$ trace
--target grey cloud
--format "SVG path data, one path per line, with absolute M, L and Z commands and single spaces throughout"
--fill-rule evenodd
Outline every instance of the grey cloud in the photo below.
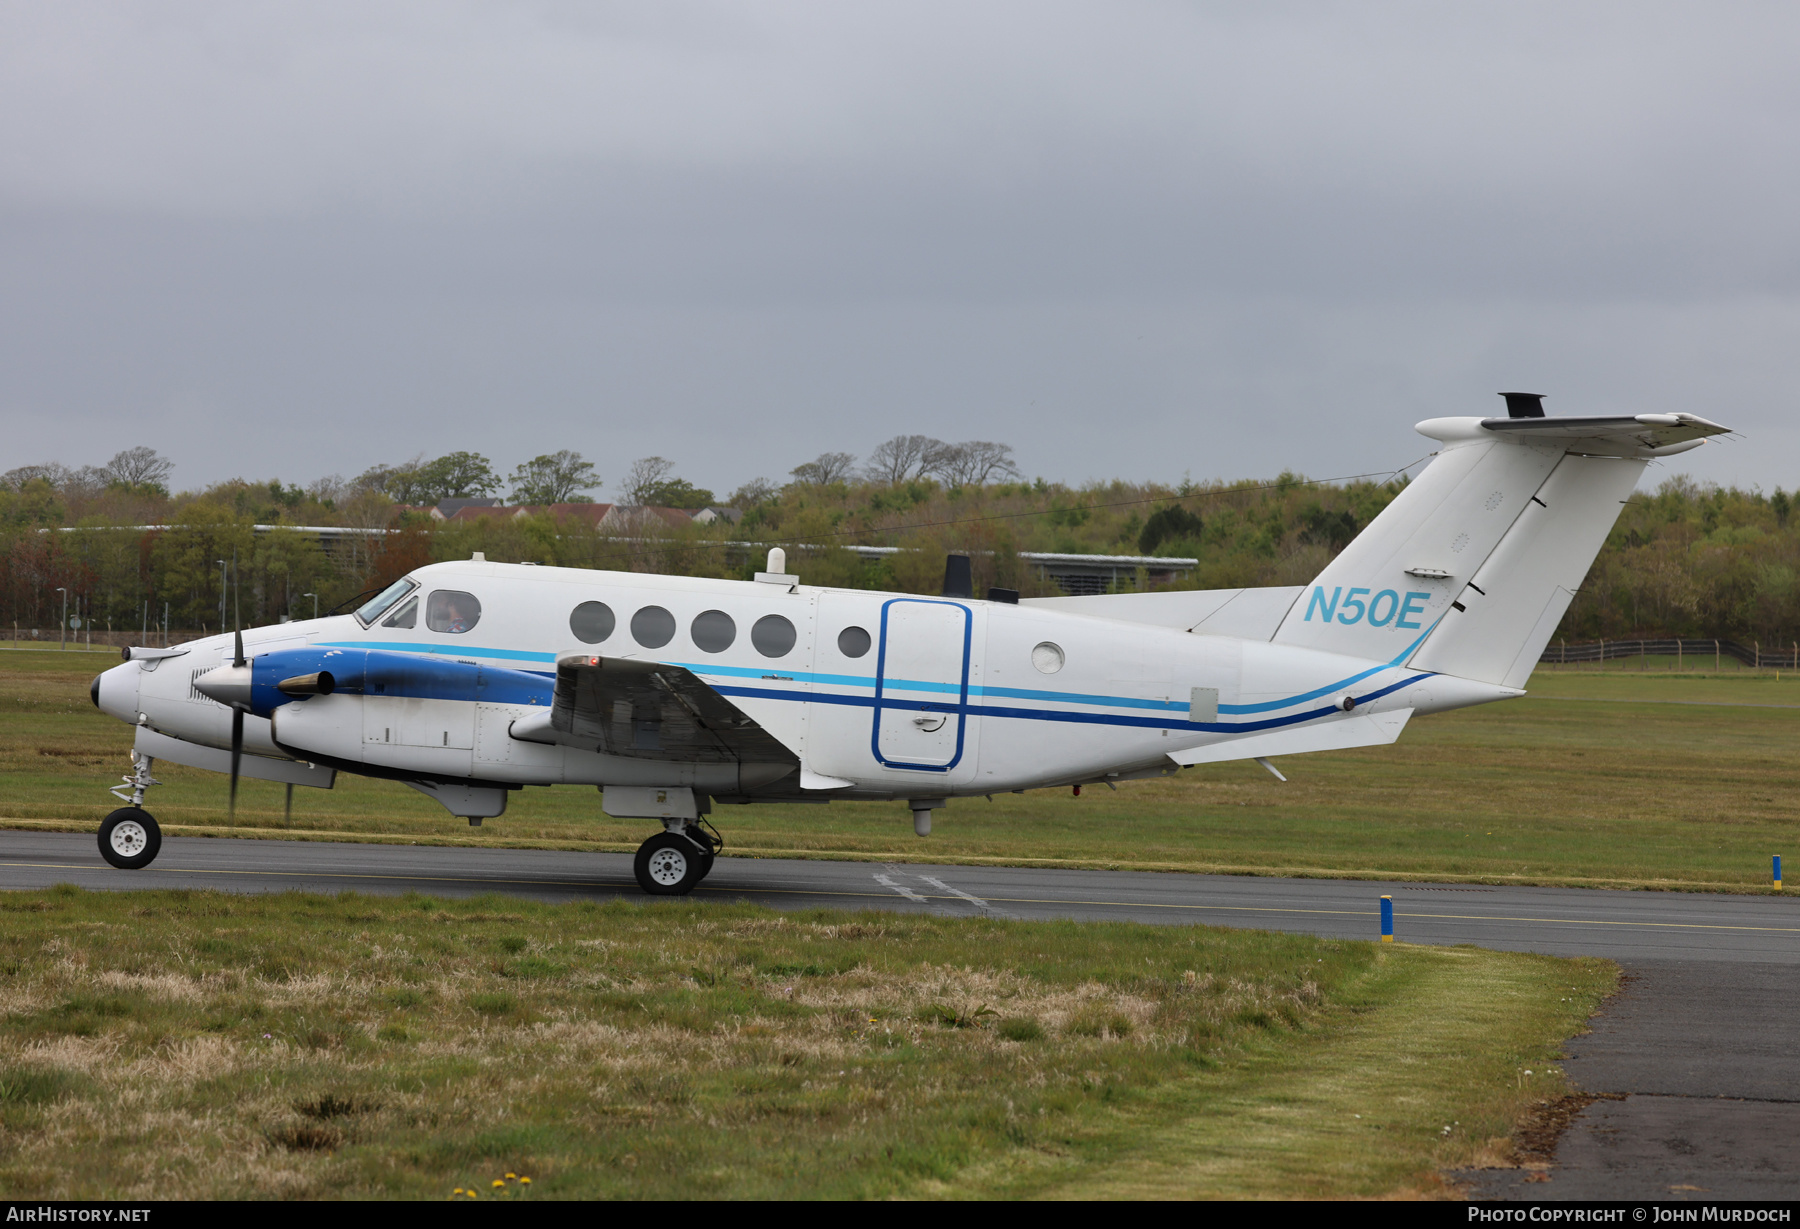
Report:
M 282 474 L 297 479 L 424 451 L 471 447 L 506 465 L 559 446 L 595 456 L 669 455 L 697 483 L 725 490 L 828 450 L 862 451 L 900 431 L 1009 440 L 1027 471 L 1068 478 L 1358 471 L 1411 459 L 1413 418 L 1445 412 L 1489 412 L 1493 389 L 1540 387 L 1560 410 L 1691 409 L 1743 426 L 1758 442 L 1706 449 L 1684 467 L 1725 481 L 1800 482 L 1786 421 L 1797 374 L 1794 227 L 1798 13 L 1778 5 L 0 5 L 0 397 L 18 464 L 63 454 L 72 465 L 147 441 L 176 457 L 177 481 Z M 107 440 L 92 458 L 57 444 L 72 419 L 101 427 Z

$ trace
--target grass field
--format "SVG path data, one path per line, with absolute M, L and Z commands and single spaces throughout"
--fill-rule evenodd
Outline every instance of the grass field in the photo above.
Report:
M 1610 964 L 1464 949 L 1428 949 L 1215 929 L 771 911 L 710 903 L 546 905 L 514 900 L 235 895 L 195 892 L 90 893 L 66 887 L 0 896 L 0 1195 L 9 1198 L 651 1197 L 1363 1196 L 1448 1194 L 1440 1169 L 1507 1161 L 1507 1135 L 1522 1111 L 1564 1091 L 1554 1056 L 1615 982 Z
M 732 855 L 871 858 L 1746 891 L 1768 891 L 1770 854 L 1800 857 L 1800 827 L 1793 804 L 1800 782 L 1800 679 L 1734 668 L 1715 674 L 1678 673 L 1613 662 L 1605 671 L 1540 670 L 1526 699 L 1414 720 L 1396 746 L 1286 759 L 1284 785 L 1249 763 L 1198 767 L 1169 780 L 1090 788 L 960 801 L 937 814 L 931 838 L 916 839 L 902 804 L 724 807 L 714 816 Z M 645 823 L 605 817 L 592 790 L 572 787 L 521 790 L 505 815 L 474 831 L 404 785 L 343 777 L 335 791 L 296 790 L 293 820 L 284 822 L 282 787 L 245 781 L 235 828 L 227 826 L 223 777 L 161 764 L 149 804 L 167 832 L 627 850 L 649 834 Z M 88 679 L 115 660 L 111 653 L 0 650 L 0 825 L 89 829 L 115 804 L 104 789 L 128 768 L 129 728 L 96 712 L 86 696 Z

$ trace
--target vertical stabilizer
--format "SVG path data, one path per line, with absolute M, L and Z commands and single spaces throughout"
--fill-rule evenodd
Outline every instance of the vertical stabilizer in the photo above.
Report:
M 1450 603 L 1494 551 L 1563 456 L 1561 445 L 1539 445 L 1489 437 L 1454 441 L 1302 592 L 1273 641 L 1384 661 L 1407 659 L 1450 608 Z
M 1409 663 L 1415 668 L 1516 688 L 1523 686 L 1592 564 L 1647 463 L 1637 459 L 1567 455 L 1562 460 Z

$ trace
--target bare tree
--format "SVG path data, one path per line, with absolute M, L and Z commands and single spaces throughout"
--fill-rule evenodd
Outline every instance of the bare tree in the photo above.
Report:
M 73 472 L 59 462 L 21 466 L 0 475 L 0 485 L 13 490 L 19 490 L 32 481 L 42 479 L 52 487 L 60 490 L 73 476 Z
M 926 472 L 939 478 L 949 487 L 980 486 L 997 479 L 1017 477 L 1020 471 L 1011 458 L 1011 445 L 987 441 L 968 441 L 957 444 L 944 444 L 931 451 L 926 460 Z
M 774 499 L 778 494 L 778 488 L 767 479 L 758 477 L 745 484 L 732 493 L 728 501 L 729 506 L 742 510 L 746 510 Z
M 927 458 L 947 446 L 942 441 L 923 435 L 911 434 L 896 436 L 877 447 L 872 453 L 865 468 L 865 474 L 872 481 L 893 484 L 914 480 L 927 471 Z
M 659 456 L 652 456 L 639 459 L 633 463 L 623 484 L 622 494 L 627 505 L 640 506 L 653 502 L 651 494 L 665 482 L 674 469 L 673 463 Z
M 61 486 L 62 493 L 67 496 L 79 499 L 91 499 L 102 493 L 113 481 L 108 469 L 94 466 L 84 466 L 69 474 Z
M 155 449 L 145 446 L 139 446 L 118 452 L 104 468 L 108 480 L 129 486 L 150 485 L 160 487 L 165 486 L 173 468 L 172 462 L 160 455 Z
M 839 452 L 828 452 L 811 461 L 796 467 L 790 472 L 796 481 L 804 485 L 825 486 L 846 482 L 853 474 L 857 460 L 854 454 Z
M 354 488 L 339 475 L 334 474 L 316 479 L 307 485 L 306 490 L 308 497 L 319 503 L 330 506 L 345 497 Z

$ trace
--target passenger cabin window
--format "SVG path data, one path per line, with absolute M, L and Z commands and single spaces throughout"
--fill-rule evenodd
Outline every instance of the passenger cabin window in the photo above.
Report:
M 480 602 L 468 592 L 440 590 L 431 592 L 427 602 L 427 625 L 432 631 L 456 634 L 466 633 L 478 623 L 481 612 Z
M 734 620 L 725 612 L 717 610 L 708 610 L 697 616 L 691 626 L 691 637 L 695 646 L 707 653 L 720 653 L 729 648 L 735 640 L 736 629 Z
M 405 602 L 391 615 L 383 622 L 382 626 L 396 628 L 410 629 L 415 628 L 418 610 L 418 600 L 416 596 Z
M 371 626 L 387 611 L 406 594 L 415 588 L 415 582 L 408 578 L 403 578 L 391 585 L 356 611 L 355 616 L 364 627 Z
M 862 627 L 852 626 L 843 629 L 836 640 L 841 654 L 849 658 L 859 658 L 867 653 L 873 644 L 870 633 Z
M 583 643 L 594 644 L 607 640 L 616 628 L 615 614 L 607 604 L 596 601 L 580 603 L 572 612 L 570 618 L 570 628 L 573 635 Z
M 637 611 L 631 619 L 630 628 L 633 638 L 644 648 L 659 648 L 669 643 L 676 630 L 676 620 L 668 610 L 659 606 L 647 606 Z
M 759 619 L 753 626 L 751 636 L 752 644 L 764 657 L 779 658 L 791 651 L 797 641 L 797 633 L 793 624 L 785 617 L 778 615 L 768 615 Z

